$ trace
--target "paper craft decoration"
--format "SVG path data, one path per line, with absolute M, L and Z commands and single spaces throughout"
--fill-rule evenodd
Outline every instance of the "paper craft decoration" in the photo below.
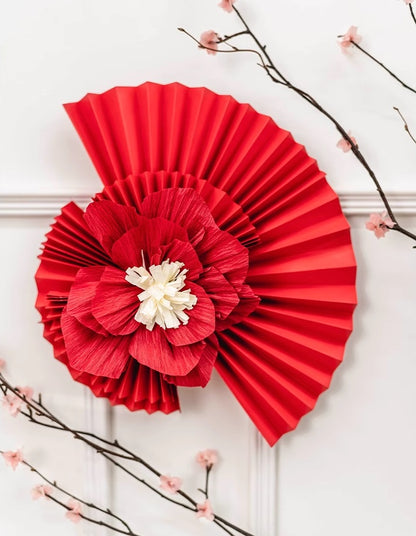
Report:
M 229 96 L 220 96 L 204 88 L 188 88 L 177 83 L 166 85 L 146 83 L 138 87 L 118 87 L 101 94 L 88 94 L 80 102 L 64 105 L 105 187 L 84 211 L 72 202 L 63 208 L 46 237 L 36 277 L 39 292 L 36 305 L 41 314 L 46 339 L 52 343 L 55 357 L 66 365 L 74 379 L 89 386 L 95 395 L 135 410 L 171 412 L 179 408 L 177 386 L 206 386 L 214 367 L 271 446 L 314 407 L 319 395 L 328 388 L 333 372 L 343 359 L 345 343 L 352 329 L 352 315 L 356 302 L 355 283 L 356 267 L 348 225 L 336 196 L 315 162 L 293 138 L 270 119 Z

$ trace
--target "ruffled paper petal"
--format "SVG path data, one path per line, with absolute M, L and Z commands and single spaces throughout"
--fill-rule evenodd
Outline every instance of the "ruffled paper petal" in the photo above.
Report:
M 218 271 L 222 273 L 231 284 L 238 290 L 239 290 L 244 282 L 247 275 L 248 265 L 248 252 L 246 248 L 240 244 L 237 240 L 227 233 L 211 227 L 206 229 L 203 239 L 197 246 L 197 252 L 201 262 L 206 267 L 214 266 Z
M 166 337 L 165 330 L 156 325 L 152 331 L 142 326 L 141 326 L 132 337 L 129 349 L 132 356 L 140 363 L 163 374 L 183 376 L 187 374 L 197 365 L 204 348 L 204 343 L 199 343 L 189 346 L 180 347 L 172 346 L 168 341 Z
M 150 218 L 158 217 L 162 217 L 177 224 L 186 229 L 192 244 L 192 237 L 196 235 L 202 229 L 216 225 L 207 205 L 199 194 L 192 189 L 188 188 L 169 188 L 148 195 L 144 200 L 141 206 L 141 214 Z
M 134 208 L 121 205 L 108 201 L 90 203 L 87 208 L 84 217 L 87 224 L 95 238 L 99 241 L 106 252 L 110 254 L 114 243 L 128 230 L 141 224 L 143 220 L 139 216 Z
M 161 246 L 160 251 L 160 257 L 158 258 L 153 257 L 152 262 L 154 264 L 160 264 L 164 260 L 170 260 L 170 262 L 178 261 L 184 263 L 184 268 L 188 270 L 186 275 L 186 279 L 192 281 L 197 280 L 203 269 L 203 268 L 195 251 L 189 242 L 184 242 L 175 238 L 169 245 Z
M 140 305 L 138 294 L 142 291 L 125 280 L 126 273 L 120 269 L 109 267 L 105 267 L 101 274 L 100 280 L 96 288 L 96 292 L 92 300 L 91 307 L 92 313 L 98 321 L 107 331 L 113 335 L 127 335 L 132 333 L 138 328 L 139 324 L 134 317 Z
M 67 304 L 67 313 L 77 319 L 82 325 L 99 334 L 104 335 L 108 335 L 108 333 L 101 323 L 99 323 L 92 313 L 92 302 L 95 296 L 100 279 L 106 267 L 99 266 L 95 267 L 81 268 L 78 272 L 71 287 Z
M 172 376 L 164 375 L 165 380 L 178 386 L 189 387 L 205 387 L 210 380 L 212 372 L 218 352 L 218 341 L 214 334 L 204 341 L 206 344 L 196 367 L 189 373 L 185 376 Z
M 215 309 L 216 321 L 225 319 L 238 306 L 240 299 L 235 289 L 219 271 L 215 267 L 211 266 L 202 274 L 198 282 L 202 287 L 214 305 Z
M 111 251 L 111 256 L 114 263 L 124 270 L 130 267 L 139 266 L 143 265 L 142 254 L 144 255 L 146 264 L 148 266 L 150 257 L 159 250 L 160 246 L 169 244 L 176 239 L 186 242 L 188 238 L 186 231 L 181 227 L 162 218 L 149 219 L 144 217 L 140 217 L 140 226 L 131 229 L 123 234 L 114 244 Z
M 86 372 L 90 374 L 105 376 L 112 378 L 118 378 L 125 369 L 129 356 L 128 350 L 130 341 L 129 337 L 123 336 L 114 337 L 112 336 L 102 336 L 89 329 L 84 326 L 64 310 L 61 320 L 61 324 L 68 361 L 71 367 L 79 371 Z
M 188 314 L 189 319 L 187 324 L 181 324 L 178 328 L 165 330 L 166 338 L 172 345 L 179 346 L 190 345 L 203 340 L 213 334 L 215 327 L 215 309 L 214 305 L 201 286 L 187 280 L 186 285 L 186 289 L 190 289 L 192 295 L 197 297 L 196 305 L 189 311 L 184 311 Z
M 233 310 L 226 318 L 217 320 L 216 331 L 222 331 L 243 320 L 254 312 L 260 303 L 260 298 L 254 294 L 253 290 L 247 285 L 243 285 L 239 291 L 238 296 L 239 301 L 237 306 Z

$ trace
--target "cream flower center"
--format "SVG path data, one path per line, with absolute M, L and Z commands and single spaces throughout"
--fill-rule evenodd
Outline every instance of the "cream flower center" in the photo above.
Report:
M 167 259 L 159 265 L 151 265 L 148 270 L 143 266 L 126 269 L 127 274 L 125 278 L 128 282 L 144 291 L 137 295 L 141 303 L 135 316 L 136 321 L 145 325 L 150 332 L 156 324 L 164 329 L 177 328 L 182 324 L 188 324 L 189 316 L 183 311 L 192 309 L 197 302 L 197 297 L 188 290 L 182 290 L 185 284 L 187 269 L 180 270 L 185 265 L 179 261 L 171 262 Z

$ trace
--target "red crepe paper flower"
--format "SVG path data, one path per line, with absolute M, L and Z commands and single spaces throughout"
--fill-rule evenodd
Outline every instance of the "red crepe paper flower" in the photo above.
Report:
M 220 230 L 201 196 L 190 188 L 169 188 L 142 198 L 137 209 L 105 200 L 95 201 L 88 206 L 84 218 L 91 234 L 101 246 L 102 257 L 108 255 L 108 264 L 83 267 L 76 273 L 61 319 L 61 324 L 69 365 L 74 369 L 97 376 L 103 375 L 109 378 L 119 378 L 131 359 L 161 374 L 164 381 L 180 386 L 205 386 L 209 380 L 217 355 L 218 342 L 215 333 L 241 320 L 256 308 L 259 300 L 245 283 L 248 269 L 248 250 L 230 234 Z
M 341 211 L 339 202 L 313 158 L 273 121 L 228 96 L 219 96 L 203 88 L 193 89 L 176 84 L 162 85 L 147 83 L 135 88 L 115 88 L 101 95 L 90 95 L 66 108 L 105 186 L 84 211 L 73 203 L 64 207 L 47 235 L 36 276 L 39 294 L 36 304 L 44 324 L 44 335 L 53 345 L 55 357 L 66 365 L 74 379 L 89 386 L 96 396 L 107 397 L 112 404 L 123 404 L 131 410 L 171 412 L 179 408 L 177 386 L 206 386 L 214 366 L 270 444 L 296 426 L 302 416 L 313 408 L 320 393 L 328 387 L 334 370 L 342 360 L 345 344 L 352 328 L 352 313 L 355 306 L 355 264 L 348 224 Z

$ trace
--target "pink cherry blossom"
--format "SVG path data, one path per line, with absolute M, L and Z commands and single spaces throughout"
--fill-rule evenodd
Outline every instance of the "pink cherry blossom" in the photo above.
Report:
M 14 471 L 23 460 L 23 456 L 22 451 L 19 449 L 15 451 L 11 451 L 3 452 L 2 455 L 5 460 L 7 464 L 11 466 Z
M 230 13 L 233 11 L 233 7 L 232 7 L 236 0 L 221 0 L 219 7 Z
M 366 228 L 371 231 L 373 231 L 375 235 L 378 239 L 384 237 L 386 233 L 392 228 L 393 228 L 395 224 L 388 215 L 385 210 L 382 214 L 374 213 L 370 214 L 370 218 L 366 223 Z
M 342 48 L 347 48 L 351 46 L 352 42 L 354 42 L 358 44 L 361 40 L 361 36 L 357 34 L 357 27 L 355 26 L 351 26 L 346 33 L 342 36 L 341 37 L 339 43 Z
M 336 146 L 340 149 L 345 153 L 351 150 L 351 144 L 345 138 L 341 138 L 338 142 Z M 356 139 L 351 135 L 351 131 L 349 131 L 348 134 L 356 147 L 358 145 Z
M 210 521 L 213 521 L 215 516 L 214 515 L 210 501 L 207 499 L 204 503 L 200 504 L 197 504 L 197 512 L 196 514 L 198 518 L 204 518 Z
M 160 488 L 163 490 L 173 494 L 177 492 L 181 487 L 182 485 L 182 481 L 180 478 L 176 477 L 172 477 L 168 475 L 161 475 L 160 478 Z
M 404 0 L 407 5 L 411 4 L 413 1 L 414 0 Z
M 3 369 L 4 370 L 6 364 L 5 360 L 4 360 L 0 358 L 0 373 Z
M 25 402 L 22 398 L 13 393 L 9 393 L 4 396 L 3 401 L 3 406 L 7 408 L 11 416 L 16 417 L 20 413 L 21 409 Z M 19 392 L 22 395 L 29 401 L 33 398 L 33 388 L 25 386 L 27 387 L 18 387 L 16 388 Z
M 48 498 L 48 496 L 52 494 L 52 487 L 48 485 L 44 485 L 42 484 L 37 486 L 32 489 L 32 496 L 33 500 L 37 500 L 41 498 Z
M 9 412 L 11 416 L 15 417 L 20 413 L 23 402 L 17 395 L 10 393 L 9 393 L 4 396 L 2 404 Z
M 206 450 L 198 452 L 196 457 L 196 461 L 204 468 L 210 468 L 215 464 L 217 463 L 218 459 L 218 453 L 216 450 L 210 449 L 206 449 Z
M 73 499 L 70 499 L 67 504 L 69 508 L 65 515 L 68 519 L 74 523 L 79 523 L 81 520 L 81 504 L 77 501 Z
M 200 37 L 200 42 L 203 47 L 207 47 L 206 50 L 208 54 L 215 55 L 218 48 L 218 35 L 215 31 L 211 30 L 206 30 L 208 31 L 203 32 Z

